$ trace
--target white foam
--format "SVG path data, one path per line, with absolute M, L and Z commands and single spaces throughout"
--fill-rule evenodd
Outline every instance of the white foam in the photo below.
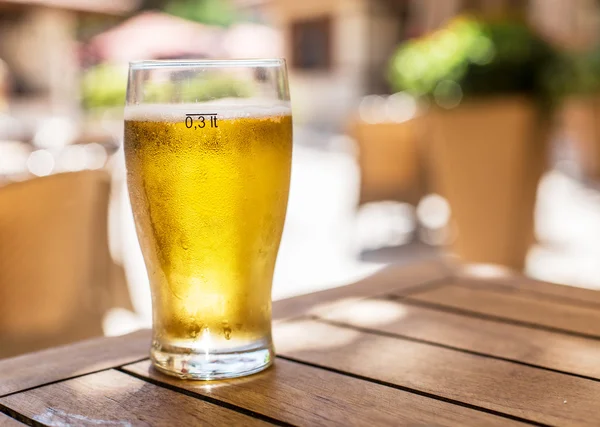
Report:
M 124 114 L 125 120 L 150 121 L 184 121 L 187 114 L 193 114 L 204 115 L 217 114 L 220 119 L 251 118 L 256 118 L 291 115 L 291 107 L 289 101 L 259 101 L 251 99 L 246 100 L 242 99 L 222 99 L 222 100 L 200 103 L 172 104 L 160 104 L 126 105 Z

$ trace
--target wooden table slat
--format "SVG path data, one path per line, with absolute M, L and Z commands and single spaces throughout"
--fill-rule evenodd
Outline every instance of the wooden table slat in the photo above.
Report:
M 511 289 L 519 291 L 527 291 L 533 293 L 554 297 L 558 299 L 573 300 L 579 301 L 588 304 L 592 303 L 600 306 L 600 290 L 589 289 L 555 283 L 540 281 L 514 273 L 507 273 L 502 275 L 486 277 L 475 276 L 471 274 L 466 269 L 456 269 L 455 280 L 460 283 L 465 283 L 485 288 L 499 285 Z
M 0 427 L 24 427 L 25 425 L 14 419 L 2 413 L 0 413 Z
M 258 426 L 270 424 L 261 420 L 182 394 L 150 384 L 118 371 L 108 370 L 1 398 L 0 404 L 20 413 L 33 420 L 42 424 L 62 426 L 95 426 L 99 425 L 120 426 L 146 425 L 170 427 L 174 425 L 203 425 L 224 426 L 239 425 Z
M 136 361 L 148 356 L 150 344 L 150 336 L 148 331 L 140 331 L 135 333 L 118 337 L 93 339 L 66 346 L 54 348 L 9 359 L 0 360 L 0 397 L 12 393 L 67 378 Z
M 23 415 L 22 422 L 57 425 L 249 425 L 269 423 L 307 425 L 385 425 L 410 424 L 463 425 L 507 425 L 521 422 L 556 425 L 600 426 L 600 292 L 538 282 L 512 275 L 477 277 L 441 261 L 430 261 L 408 266 L 392 266 L 351 285 L 273 303 L 275 344 L 279 355 L 274 368 L 251 377 L 213 383 L 180 381 L 155 372 L 147 358 L 151 332 L 142 331 L 128 336 L 94 340 L 0 361 L 0 410 Z M 0 427 L 22 425 L 19 421 L 0 413 Z
M 483 319 L 475 319 L 469 316 L 450 313 L 416 305 L 407 302 L 378 299 L 367 299 L 351 303 L 325 308 L 315 313 L 319 318 L 369 330 L 389 333 L 479 353 L 588 377 L 600 380 L 600 341 L 594 340 Z
M 593 336 L 600 338 L 600 309 L 596 309 L 587 307 L 536 298 L 532 295 L 522 294 L 509 294 L 484 288 L 477 289 L 453 285 L 448 285 L 411 295 L 410 299 L 480 314 L 484 316 L 493 316 L 510 320 L 538 325 L 543 327 L 561 330 L 577 334 Z
M 281 354 L 293 359 L 416 390 L 460 402 L 546 424 L 600 426 L 600 412 L 597 405 L 600 400 L 600 382 L 580 378 L 430 345 L 367 333 L 352 329 L 334 326 L 316 321 L 298 321 L 279 325 L 275 330 L 277 350 Z
M 381 426 L 412 425 L 419 424 L 445 426 L 463 425 L 468 426 L 520 425 L 520 423 L 493 415 L 365 381 L 320 369 L 278 359 L 273 368 L 252 377 L 211 384 L 178 380 L 164 375 L 151 368 L 149 361 L 127 366 L 124 369 L 142 377 L 169 384 L 198 394 L 241 406 L 247 409 L 296 425 L 332 425 L 355 426 L 374 425 Z
M 452 271 L 446 263 L 440 260 L 431 260 L 404 266 L 392 265 L 386 267 L 374 274 L 350 285 L 329 289 L 322 291 L 280 300 L 273 303 L 273 316 L 274 320 L 302 316 L 319 305 L 341 299 L 363 297 L 368 297 L 390 293 L 402 294 L 420 285 L 452 277 Z

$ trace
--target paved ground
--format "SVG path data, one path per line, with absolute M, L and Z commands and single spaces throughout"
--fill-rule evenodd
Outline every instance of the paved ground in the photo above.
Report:
M 536 217 L 536 227 L 539 240 L 539 244 L 530 250 L 527 266 L 527 273 L 538 278 L 576 286 L 600 289 L 600 192 L 581 183 L 567 174 L 554 170 L 546 175 L 540 184 Z

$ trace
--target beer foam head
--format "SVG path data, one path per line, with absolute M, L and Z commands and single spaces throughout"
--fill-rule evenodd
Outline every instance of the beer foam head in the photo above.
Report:
M 165 121 L 174 122 L 184 120 L 186 115 L 211 115 L 216 114 L 222 119 L 249 118 L 256 118 L 291 115 L 291 107 L 289 101 L 280 101 L 260 102 L 250 99 L 221 99 L 214 101 L 199 103 L 169 104 L 158 104 L 126 105 L 124 114 L 125 120 L 150 121 Z

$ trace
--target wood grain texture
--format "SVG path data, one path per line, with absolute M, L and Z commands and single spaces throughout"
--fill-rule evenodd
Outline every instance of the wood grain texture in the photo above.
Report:
M 571 304 L 567 302 L 551 301 L 524 294 L 510 294 L 496 291 L 492 288 L 474 288 L 452 285 L 447 285 L 412 295 L 411 299 L 467 311 L 484 315 L 492 316 L 554 328 L 579 334 L 584 334 L 600 338 L 600 310 Z
M 413 264 L 407 266 L 391 265 L 366 278 L 355 283 L 344 286 L 313 293 L 280 300 L 273 303 L 273 318 L 277 320 L 301 316 L 323 303 L 329 303 L 341 299 L 375 296 L 393 292 L 401 294 L 421 284 L 444 279 L 451 276 L 453 270 L 443 259 L 436 259 Z
M 600 396 L 600 382 L 575 377 L 503 361 L 411 341 L 381 336 L 313 321 L 298 321 L 279 325 L 275 329 L 277 352 L 290 358 L 408 388 L 521 418 L 547 424 L 600 426 L 600 412 L 597 407 Z
M 600 341 L 578 337 L 489 320 L 475 319 L 471 317 L 413 305 L 407 302 L 378 299 L 365 299 L 357 302 L 332 307 L 315 313 L 320 318 L 374 331 L 379 331 L 489 355 L 594 378 L 600 380 Z
M 119 337 L 93 339 L 66 346 L 54 348 L 9 359 L 0 360 L 0 396 L 63 379 L 140 360 L 148 355 L 150 344 L 150 331 L 140 331 L 135 333 Z
M 1 413 L 0 414 L 0 427 L 24 427 L 25 425 L 10 417 Z
M 413 425 L 419 424 L 444 426 L 467 425 L 479 426 L 510 425 L 521 424 L 503 418 L 365 381 L 278 358 L 274 367 L 260 374 L 251 377 L 210 384 L 187 381 L 183 382 L 161 374 L 152 368 L 149 361 L 141 362 L 123 368 L 140 376 L 172 385 L 195 393 L 238 405 L 250 410 L 296 425 L 332 425 L 355 426 L 373 425 L 382 426 Z
M 507 271 L 502 271 L 497 274 L 491 274 L 490 277 L 483 277 L 473 273 L 473 268 L 465 267 L 457 267 L 455 270 L 456 281 L 462 284 L 466 284 L 485 288 L 491 286 L 501 286 L 508 289 L 533 293 L 540 295 L 553 296 L 561 299 L 578 301 L 587 304 L 591 303 L 600 306 L 600 290 L 588 289 L 548 282 L 540 281 Z
M 20 413 L 39 423 L 60 426 L 146 426 L 200 425 L 223 426 L 240 425 L 257 426 L 269 424 L 240 413 L 139 380 L 129 375 L 113 370 L 109 370 L 42 387 L 0 399 L 0 404 Z

